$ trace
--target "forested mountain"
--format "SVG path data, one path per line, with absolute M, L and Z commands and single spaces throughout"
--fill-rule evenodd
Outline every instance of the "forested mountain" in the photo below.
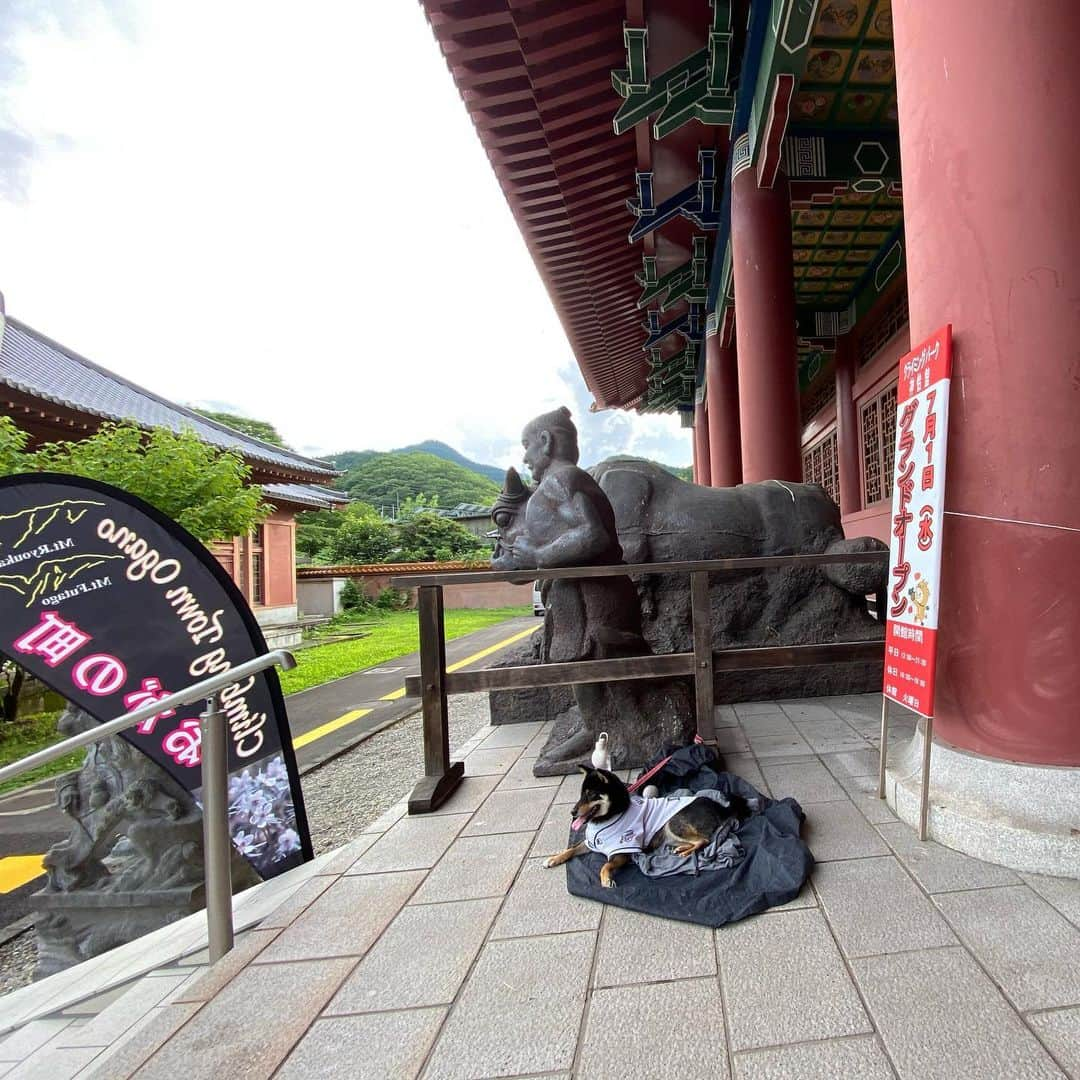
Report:
M 445 443 L 435 440 L 426 441 L 401 448 L 398 452 L 406 453 L 411 452 L 418 452 L 427 453 L 454 463 L 490 479 L 501 487 L 505 477 L 505 469 L 490 465 L 481 464 L 469 459 Z
M 461 503 L 475 503 L 490 507 L 500 490 L 500 486 L 491 479 L 460 465 L 429 453 L 396 451 L 387 453 L 368 452 L 335 455 L 333 459 L 336 465 L 347 470 L 335 485 L 351 496 L 384 510 L 398 506 L 407 500 L 423 496 L 430 500 L 435 499 L 439 508 L 450 509 Z M 359 459 L 351 468 L 345 463 L 348 458 Z
M 395 508 L 406 500 L 421 497 L 437 500 L 438 508 L 451 509 L 459 503 L 476 503 L 489 507 L 501 489 L 505 471 L 497 467 L 475 463 L 441 441 L 430 440 L 390 452 L 367 451 L 349 451 L 325 456 L 344 474 L 335 485 L 353 497 L 385 510 Z M 689 481 L 691 472 L 689 467 L 658 465 L 681 479 Z
M 206 410 L 189 406 L 200 415 L 230 427 L 235 430 L 259 439 L 272 445 L 286 449 L 290 449 L 272 424 L 268 422 L 251 418 L 228 412 Z

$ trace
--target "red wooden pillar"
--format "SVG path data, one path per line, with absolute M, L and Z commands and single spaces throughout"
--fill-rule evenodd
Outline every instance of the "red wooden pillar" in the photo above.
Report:
M 859 511 L 862 505 L 861 490 L 861 446 L 853 392 L 855 362 L 853 337 L 849 334 L 838 337 L 836 342 L 835 373 L 838 463 L 841 515 L 846 517 Z
M 737 360 L 734 347 L 722 347 L 719 334 L 706 338 L 706 377 L 711 474 L 711 484 L 715 487 L 734 486 L 742 482 Z
M 694 432 L 695 482 L 704 486 L 709 486 L 711 482 L 711 473 L 708 410 L 705 403 L 697 403 L 695 407 Z
M 938 662 L 938 733 L 943 740 L 976 753 L 1027 763 L 1080 766 L 1080 666 L 1075 653 L 1080 634 L 1080 209 L 1076 194 L 1080 146 L 1070 135 L 1080 110 L 1080 74 L 1075 55 L 1080 36 L 1080 5 L 1060 0 L 1037 4 L 1011 0 L 951 0 L 948 4 L 894 3 L 911 338 L 914 345 L 947 321 L 954 327 L 954 375 L 951 389 Z M 987 72 L 1007 72 L 990 124 L 984 123 Z
M 735 294 L 742 469 L 744 482 L 774 479 L 802 482 L 801 434 L 797 377 L 790 202 L 787 178 L 778 174 L 774 188 L 758 188 L 755 169 L 746 167 L 734 177 L 732 185 L 732 245 Z

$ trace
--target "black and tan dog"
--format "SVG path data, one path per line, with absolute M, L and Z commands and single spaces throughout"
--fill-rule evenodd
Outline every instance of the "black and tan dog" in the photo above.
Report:
M 630 860 L 633 853 L 653 850 L 667 842 L 680 857 L 688 857 L 708 844 L 717 830 L 733 818 L 740 822 L 751 815 L 750 807 L 740 795 L 728 795 L 727 807 L 708 797 L 689 797 L 681 800 L 633 798 L 621 779 L 609 771 L 579 766 L 584 775 L 580 796 L 572 811 L 572 831 L 588 830 L 580 842 L 547 859 L 543 865 L 548 868 L 559 866 L 587 850 L 595 850 L 609 856 L 600 871 L 601 886 L 608 888 L 616 886 L 612 874 Z

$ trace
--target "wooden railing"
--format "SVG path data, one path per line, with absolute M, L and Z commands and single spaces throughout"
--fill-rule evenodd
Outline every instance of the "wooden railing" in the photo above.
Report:
M 709 605 L 709 577 L 751 571 L 861 563 L 888 564 L 888 551 L 826 555 L 800 555 L 513 571 L 471 571 L 395 576 L 390 580 L 393 588 L 418 588 L 420 676 L 406 679 L 406 695 L 422 698 L 425 775 L 410 793 L 409 814 L 426 813 L 439 807 L 456 789 L 464 775 L 463 763 L 450 761 L 447 703 L 448 694 L 683 676 L 694 676 L 697 733 L 706 742 L 714 742 L 714 672 L 781 668 L 838 663 L 871 662 L 884 659 L 884 640 L 714 650 Z M 693 652 L 580 661 L 447 673 L 446 664 L 442 589 L 447 585 L 498 582 L 530 584 L 534 581 L 684 573 L 690 576 Z

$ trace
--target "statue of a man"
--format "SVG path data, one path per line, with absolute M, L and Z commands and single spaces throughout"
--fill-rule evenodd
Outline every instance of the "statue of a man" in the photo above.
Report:
M 568 409 L 563 407 L 530 421 L 522 433 L 523 459 L 537 483 L 526 509 L 526 528 L 516 546 L 520 556 L 532 567 L 545 568 L 564 566 L 616 564 L 622 562 L 622 550 L 616 531 L 614 513 L 608 499 L 591 476 L 578 466 L 579 454 L 577 432 Z
M 532 420 L 523 431 L 524 461 L 537 483 L 532 490 L 524 486 L 515 470 L 508 470 L 506 486 L 491 515 L 499 529 L 499 542 L 491 563 L 498 569 L 541 569 L 622 564 L 623 554 L 610 501 L 591 475 L 578 466 L 577 431 L 565 406 Z M 545 581 L 543 593 L 547 610 L 542 661 L 561 662 L 648 654 L 642 631 L 640 606 L 636 586 L 625 576 Z M 536 768 L 546 771 L 570 767 L 590 751 L 599 731 L 611 732 L 615 757 L 639 756 L 640 739 L 620 738 L 618 732 L 638 712 L 631 687 L 614 684 L 579 684 L 573 688 L 579 714 L 558 725 Z
M 498 569 L 529 569 L 620 564 L 624 560 L 611 504 L 592 476 L 577 465 L 579 455 L 576 429 L 565 406 L 532 420 L 523 431 L 523 459 L 537 482 L 533 489 L 525 488 L 514 470 L 508 471 L 506 488 L 492 514 L 500 528 L 500 544 L 492 560 Z M 546 581 L 543 592 L 549 616 L 546 626 L 544 661 L 566 661 L 647 652 L 641 632 L 640 609 L 636 589 L 627 577 Z

